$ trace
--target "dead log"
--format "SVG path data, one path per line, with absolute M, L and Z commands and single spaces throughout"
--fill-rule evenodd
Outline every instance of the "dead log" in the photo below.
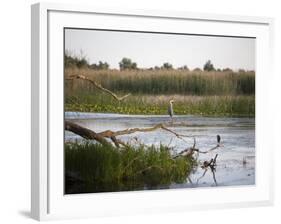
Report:
M 65 121 L 65 130 L 70 131 L 84 138 L 84 139 L 88 139 L 95 140 L 103 145 L 108 146 L 110 146 L 110 143 L 102 136 L 95 132 L 91 130 L 74 123 L 69 121 Z

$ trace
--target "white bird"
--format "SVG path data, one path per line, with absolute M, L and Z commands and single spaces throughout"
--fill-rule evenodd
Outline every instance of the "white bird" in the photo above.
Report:
M 172 121 L 173 123 L 173 114 L 174 116 L 173 106 L 174 100 L 170 100 L 169 102 L 168 111 L 169 116 L 170 115 Z

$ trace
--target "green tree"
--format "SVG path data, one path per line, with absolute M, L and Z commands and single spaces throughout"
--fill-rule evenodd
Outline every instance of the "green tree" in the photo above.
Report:
M 98 68 L 102 70 L 106 70 L 109 69 L 109 64 L 106 62 L 99 61 L 99 63 Z
M 133 62 L 132 61 L 131 59 L 127 58 L 123 58 L 119 64 L 120 70 L 123 70 L 130 69 L 128 70 L 133 69 L 137 69 L 137 63 Z
M 208 60 L 203 67 L 203 70 L 206 71 L 214 71 L 215 70 L 214 65 L 210 62 L 212 61 Z
M 171 64 L 167 62 L 163 63 L 163 66 L 160 68 L 165 69 L 173 69 L 173 68 L 172 64 Z
M 180 70 L 184 70 L 189 71 L 189 69 L 187 65 L 185 65 L 178 68 Z
M 96 70 L 105 70 L 109 69 L 109 64 L 106 62 L 99 61 L 98 65 L 97 63 L 96 65 L 95 63 L 90 65 L 90 68 Z
M 158 66 L 154 66 L 154 68 L 152 69 L 156 70 L 160 70 L 160 67 Z
M 81 54 L 81 56 L 80 57 L 74 56 L 70 53 L 71 52 L 66 51 L 64 57 L 64 61 L 65 67 L 69 67 L 84 68 L 89 67 L 89 64 L 86 58 L 86 57 Z
M 86 59 L 87 58 L 80 58 L 82 59 L 78 59 L 77 64 L 76 64 L 78 68 L 84 68 L 88 67 L 88 63 Z

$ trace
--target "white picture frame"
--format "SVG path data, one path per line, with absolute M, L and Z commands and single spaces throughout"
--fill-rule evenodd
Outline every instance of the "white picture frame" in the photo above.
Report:
M 59 4 L 39 3 L 32 6 L 32 126 L 31 203 L 31 212 L 33 219 L 44 220 L 67 218 L 93 217 L 162 212 L 177 212 L 195 209 L 202 209 L 257 206 L 264 205 L 271 205 L 273 201 L 273 148 L 270 133 L 265 131 L 270 129 L 270 109 L 267 105 L 267 92 L 270 88 L 270 78 L 273 74 L 271 67 L 273 44 L 273 19 L 269 18 L 195 13 L 115 9 L 100 9 L 90 6 L 65 5 Z M 174 32 L 230 36 L 251 36 L 256 38 L 256 159 L 256 186 L 227 187 L 211 188 L 151 191 L 89 194 L 77 195 L 63 195 L 63 69 L 63 27 L 95 28 L 106 29 L 155 31 L 164 32 Z

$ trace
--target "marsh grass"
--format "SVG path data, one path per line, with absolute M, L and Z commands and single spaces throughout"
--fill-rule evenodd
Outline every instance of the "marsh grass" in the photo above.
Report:
M 86 142 L 82 143 L 65 143 L 65 170 L 69 173 L 75 173 L 82 181 L 82 185 L 70 183 L 66 178 L 65 192 L 68 193 L 104 192 L 151 189 L 156 189 L 168 187 L 173 183 L 184 183 L 191 172 L 195 168 L 197 164 L 195 159 L 191 157 L 179 157 L 175 160 L 170 150 L 165 146 L 161 145 L 157 147 L 153 145 L 148 147 L 143 145 L 135 146 L 130 146 L 122 150 L 118 150 L 111 146 L 106 147 L 96 143 Z
M 193 95 L 248 95 L 255 94 L 255 72 L 234 72 L 230 71 L 222 72 L 212 71 L 214 72 L 198 71 L 174 70 L 127 70 L 123 71 L 115 70 L 102 70 L 80 69 L 65 69 L 65 75 L 67 76 L 81 74 L 93 79 L 108 89 L 115 92 L 129 92 L 135 94 L 170 94 Z M 89 84 L 82 81 L 73 86 L 76 90 L 93 91 L 94 87 Z
M 254 116 L 255 112 L 255 72 L 215 72 L 172 70 L 127 70 L 123 71 L 115 70 L 68 69 L 64 70 L 66 76 L 82 74 L 96 81 L 120 96 L 129 93 L 133 94 L 121 102 L 118 102 L 107 94 L 103 93 L 88 82 L 83 80 L 65 81 L 65 111 L 72 111 L 111 113 L 140 114 L 167 114 L 167 108 L 170 98 L 175 100 L 174 107 L 175 113 L 179 115 L 193 114 L 196 115 L 221 116 Z

